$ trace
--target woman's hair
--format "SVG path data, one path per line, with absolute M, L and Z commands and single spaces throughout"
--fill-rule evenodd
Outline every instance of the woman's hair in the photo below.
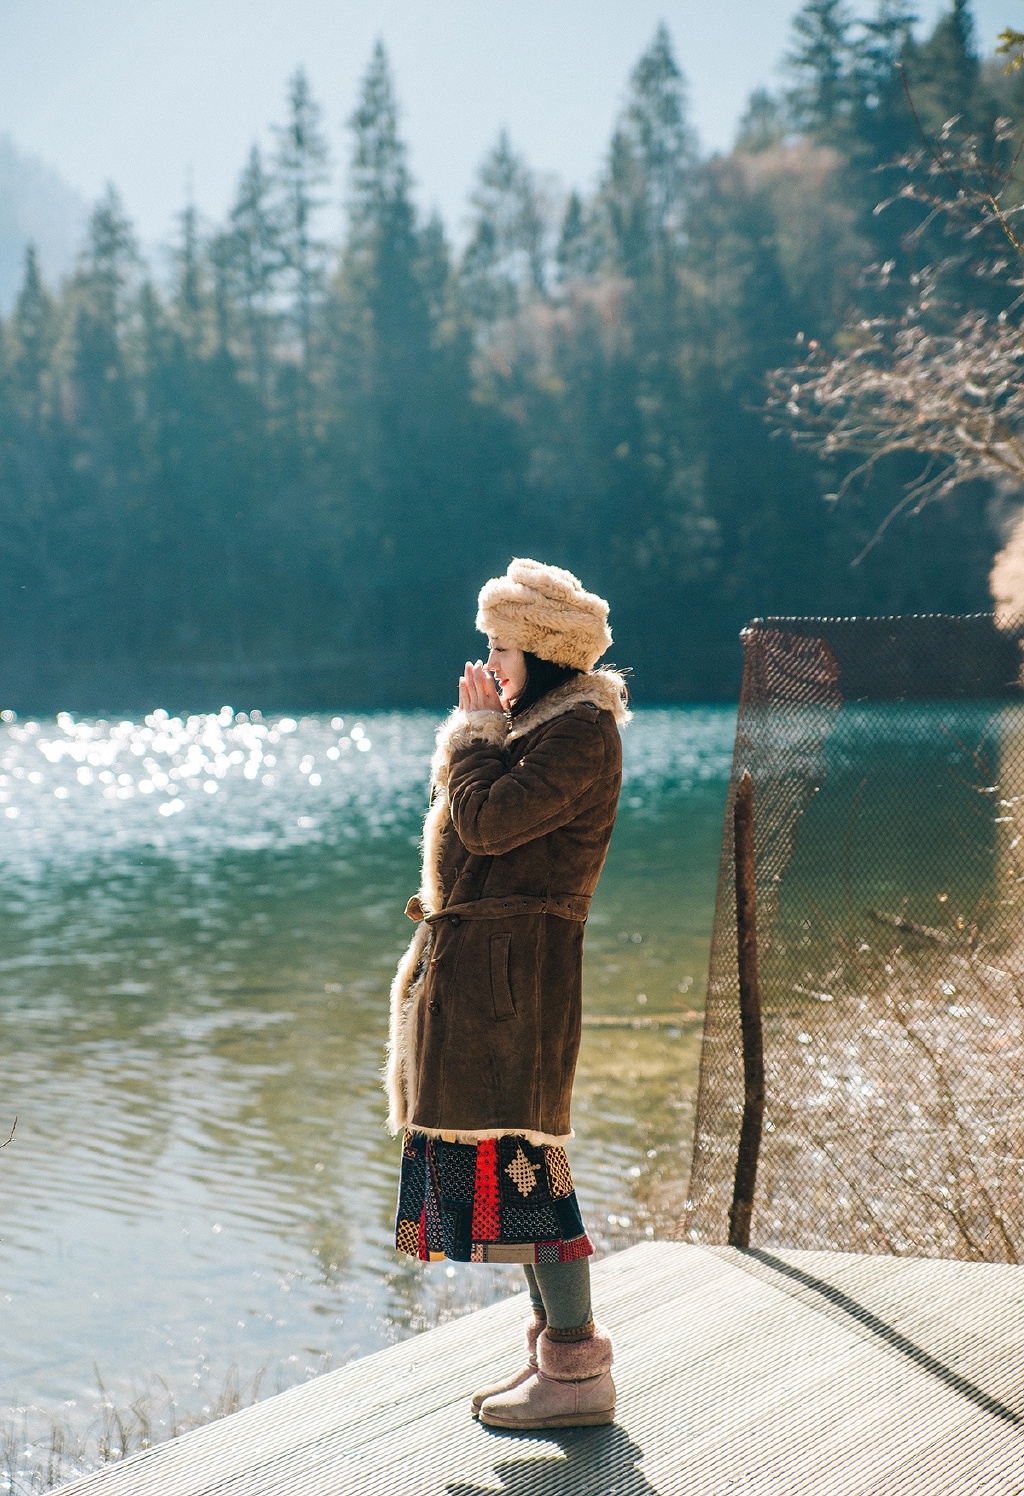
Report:
M 580 673 L 575 667 L 557 664 L 543 659 L 533 653 L 523 651 L 526 670 L 526 683 L 512 705 L 509 714 L 512 719 L 517 718 L 553 689 Z

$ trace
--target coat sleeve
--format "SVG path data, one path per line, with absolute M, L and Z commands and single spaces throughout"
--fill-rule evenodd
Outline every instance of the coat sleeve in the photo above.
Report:
M 453 755 L 447 793 L 453 825 L 461 841 L 473 855 L 501 855 L 574 820 L 579 802 L 604 770 L 605 753 L 604 736 L 598 724 L 569 715 L 555 719 L 543 737 L 509 769 L 501 749 L 477 742 Z

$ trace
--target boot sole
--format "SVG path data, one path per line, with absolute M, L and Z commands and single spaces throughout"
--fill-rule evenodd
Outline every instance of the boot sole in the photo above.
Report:
M 479 1421 L 491 1426 L 513 1430 L 529 1431 L 546 1428 L 602 1425 L 612 1423 L 614 1419 L 615 1411 L 614 1407 L 607 1410 L 526 1421 L 522 1420 L 505 1420 L 489 1415 L 482 1409 L 478 1415 Z

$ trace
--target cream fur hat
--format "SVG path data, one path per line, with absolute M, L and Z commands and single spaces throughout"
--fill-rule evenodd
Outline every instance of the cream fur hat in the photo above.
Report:
M 518 648 L 549 661 L 588 672 L 613 642 L 607 623 L 609 603 L 584 589 L 578 579 L 566 570 L 519 557 L 511 562 L 506 575 L 489 580 L 480 591 L 476 628 L 510 647 Z

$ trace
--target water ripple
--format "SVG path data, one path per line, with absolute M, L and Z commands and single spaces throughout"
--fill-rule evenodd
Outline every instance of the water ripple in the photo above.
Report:
M 390 1236 L 397 1163 L 378 1082 L 391 970 L 409 935 L 403 904 L 418 882 L 418 841 L 437 714 L 422 712 L 268 718 L 224 709 L 182 718 L 157 710 L 136 721 L 0 720 L 0 1041 L 9 1057 L 0 1105 L 0 1131 L 18 1114 L 16 1141 L 0 1155 L 0 1299 L 6 1314 L 1 1391 L 41 1406 L 90 1408 L 93 1363 L 123 1400 L 155 1373 L 186 1402 L 235 1363 L 246 1378 L 264 1363 L 285 1382 L 320 1355 L 338 1362 L 518 1286 L 518 1275 L 498 1268 L 425 1269 L 392 1253 Z M 625 737 L 623 808 L 587 934 L 587 1003 L 599 1013 L 682 1010 L 700 994 L 735 714 L 725 710 L 642 710 Z M 592 1231 L 604 1247 L 642 1235 L 649 1150 L 684 1161 L 696 1044 L 653 1032 L 589 1031 L 577 1085 L 575 1170 Z

